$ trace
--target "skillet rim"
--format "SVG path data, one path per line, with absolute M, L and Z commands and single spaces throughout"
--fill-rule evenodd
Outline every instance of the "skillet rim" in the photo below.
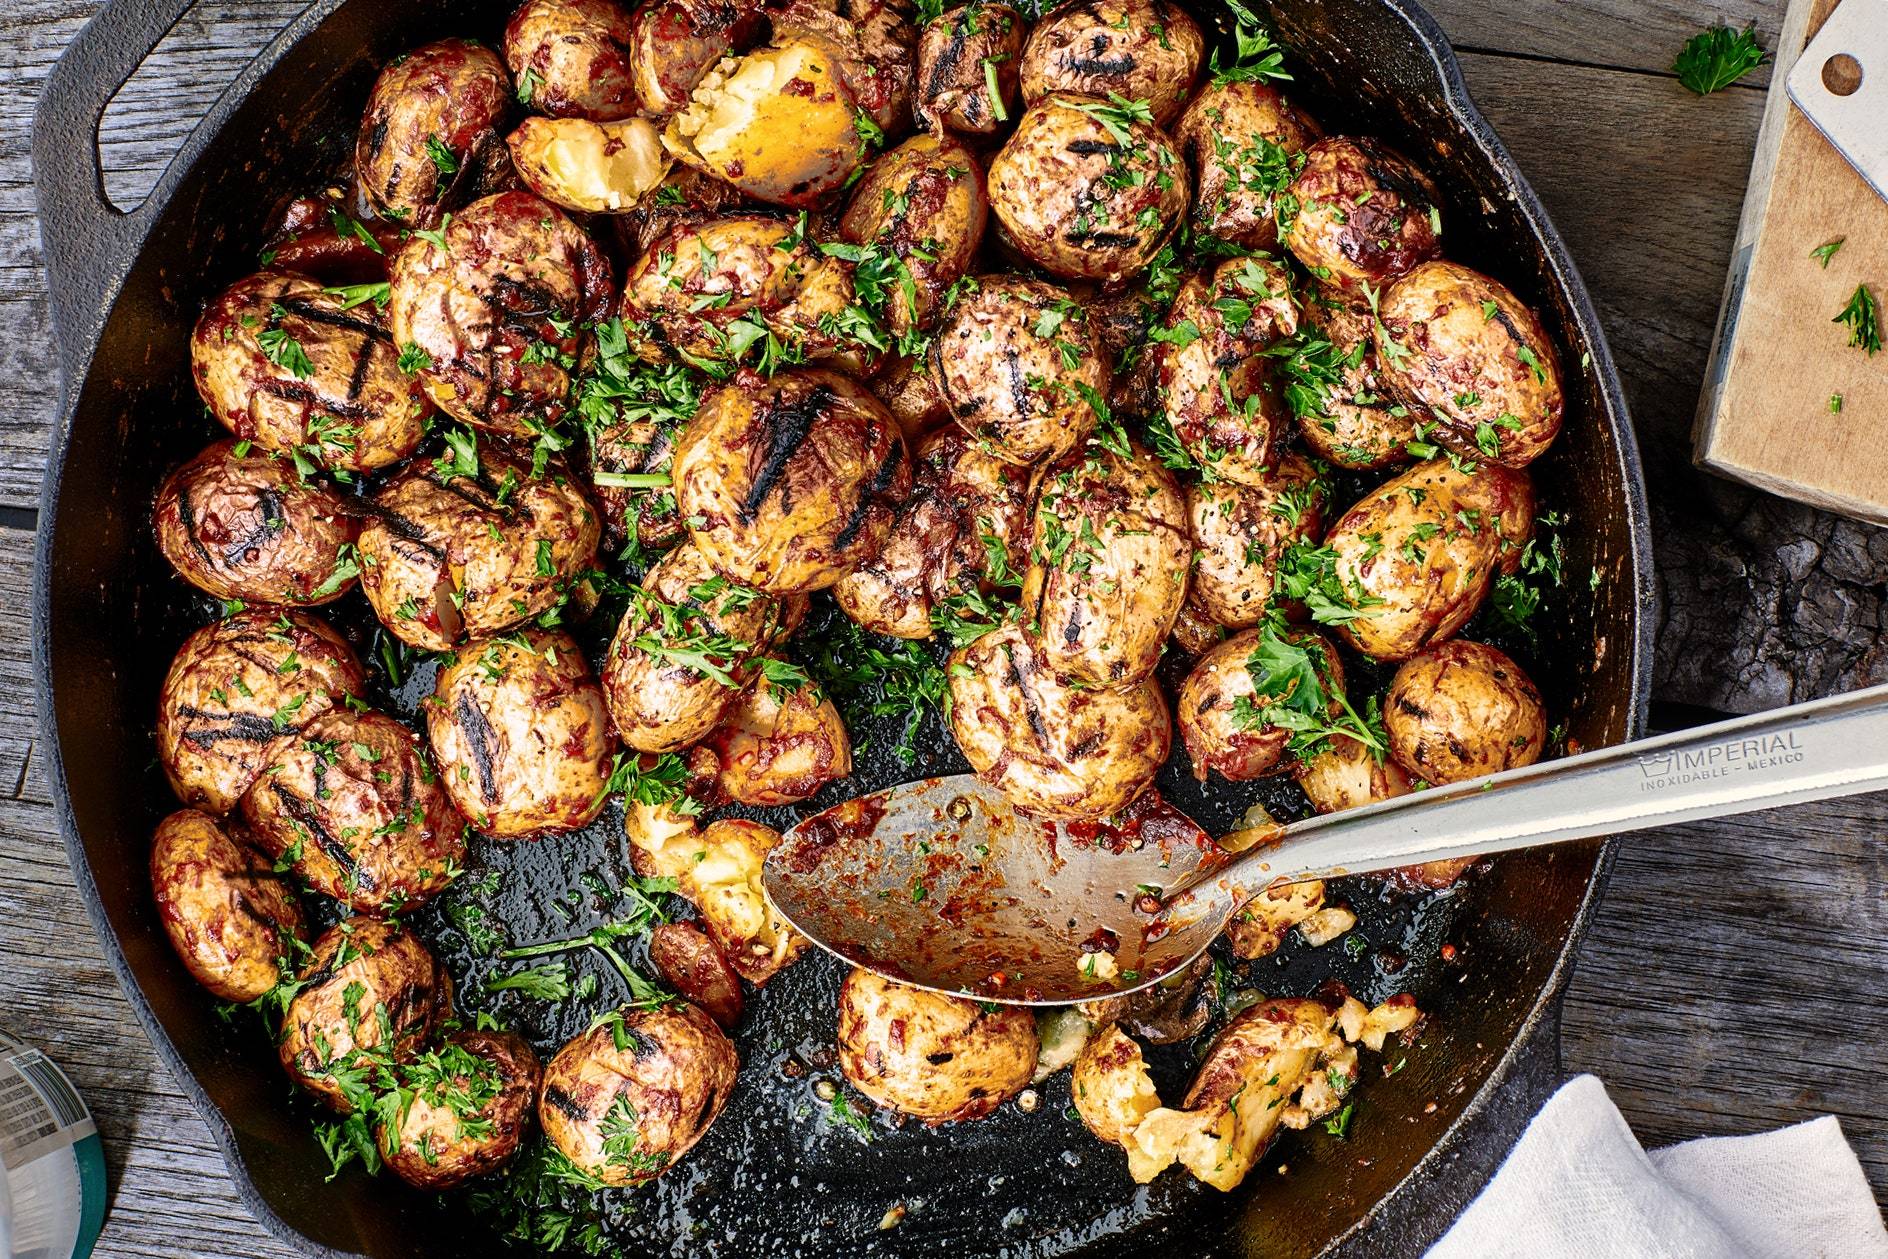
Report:
M 105 906 L 77 827 L 65 771 L 65 750 L 55 723 L 51 634 L 52 547 L 73 421 L 107 323 L 151 234 L 208 147 L 287 53 L 352 0 L 315 0 L 272 38 L 229 84 L 184 142 L 140 207 L 103 225 L 102 231 L 120 237 L 92 259 L 67 258 L 47 209 L 55 209 L 50 168 L 71 166 L 70 139 L 50 134 L 70 94 L 84 99 L 87 85 L 71 81 L 91 70 L 118 19 L 140 0 L 111 0 L 77 34 L 48 77 L 35 114 L 32 148 L 51 303 L 57 317 L 62 391 L 41 492 L 33 574 L 31 635 L 40 733 L 54 750 L 47 773 L 69 867 L 102 951 L 148 1039 L 217 1142 L 239 1197 L 269 1233 L 303 1253 L 329 1259 L 356 1255 L 312 1240 L 284 1220 L 254 1181 L 230 1123 L 171 1039 L 137 980 Z M 1632 571 L 1630 692 L 1625 711 L 1625 739 L 1642 736 L 1649 702 L 1656 597 L 1647 499 L 1640 454 L 1615 363 L 1590 295 L 1560 235 L 1514 159 L 1468 93 L 1458 57 L 1436 21 L 1414 0 L 1375 0 L 1402 21 L 1429 60 L 1445 111 L 1473 141 L 1518 208 L 1592 366 L 1593 397 L 1614 442 Z M 1507 1047 L 1463 1109 L 1403 1177 L 1320 1252 L 1337 1255 L 1397 1213 L 1410 1228 L 1433 1234 L 1437 1205 L 1449 1206 L 1443 1225 L 1480 1190 L 1519 1132 L 1512 1114 L 1495 1116 L 1516 1085 L 1541 1095 L 1560 1078 L 1559 1012 L 1576 954 L 1612 870 L 1614 845 L 1603 841 L 1558 953 Z M 1448 1163 L 1459 1180 L 1475 1140 L 1501 1137 L 1492 1164 L 1483 1149 L 1468 1192 L 1453 1184 L 1446 1203 L 1413 1201 Z M 97 285 L 92 305 L 80 305 L 73 274 L 66 274 L 64 301 L 53 291 L 67 266 Z M 195 0 L 154 0 L 186 14 Z M 1523 1126 L 1535 1106 L 1516 1111 Z

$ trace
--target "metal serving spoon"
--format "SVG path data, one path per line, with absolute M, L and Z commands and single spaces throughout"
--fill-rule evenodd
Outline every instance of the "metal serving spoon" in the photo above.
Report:
M 1151 792 L 1108 823 L 1056 823 L 1022 814 L 970 774 L 908 783 L 837 805 L 794 826 L 765 862 L 764 884 L 775 905 L 802 933 L 838 956 L 905 983 L 980 999 L 1026 1005 L 1066 1004 L 1140 989 L 1189 964 L 1219 935 L 1240 903 L 1267 886 L 1600 836 L 1888 788 L 1888 685 L 1604 749 L 1279 827 L 1235 855 Z

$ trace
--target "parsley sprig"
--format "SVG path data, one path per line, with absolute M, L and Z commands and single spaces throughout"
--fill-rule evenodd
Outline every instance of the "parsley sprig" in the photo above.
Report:
M 1875 296 L 1865 284 L 1858 286 L 1843 309 L 1832 322 L 1844 324 L 1849 328 L 1848 346 L 1861 348 L 1871 357 L 1882 349 L 1879 305 Z
M 1756 39 L 1754 23 L 1740 31 L 1726 26 L 1713 27 L 1692 37 L 1677 56 L 1672 67 L 1683 86 L 1698 95 L 1703 96 L 1723 90 L 1763 63 L 1768 57 Z

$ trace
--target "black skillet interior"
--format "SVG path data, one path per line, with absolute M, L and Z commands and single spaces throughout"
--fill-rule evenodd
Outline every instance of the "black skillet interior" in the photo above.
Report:
M 303 1104 L 292 1101 L 265 1034 L 246 1014 L 226 1024 L 173 957 L 151 905 L 143 858 L 153 824 L 174 805 L 153 763 L 148 727 L 158 681 L 179 641 L 209 612 L 171 577 L 149 538 L 147 507 L 163 471 L 213 437 L 186 371 L 188 330 L 204 300 L 251 267 L 272 206 L 343 166 L 376 65 L 407 47 L 450 32 L 494 39 L 507 4 L 424 0 L 321 0 L 218 108 L 221 129 L 194 137 L 156 196 L 148 242 L 138 249 L 138 219 L 88 240 L 69 226 L 80 196 L 49 137 L 84 133 L 122 76 L 98 70 L 56 78 L 40 113 L 41 192 L 67 355 L 71 427 L 49 473 L 37 589 L 43 708 L 61 751 L 56 777 L 76 876 L 145 1026 L 222 1141 L 243 1192 L 265 1224 L 311 1250 L 395 1256 L 456 1254 L 492 1236 L 459 1195 L 437 1200 L 351 1171 L 330 1183 Z M 1407 990 L 1434 1016 L 1421 1043 L 1367 1077 L 1348 1137 L 1293 1135 L 1242 1191 L 1225 1196 L 1173 1174 L 1137 1190 L 1119 1158 L 1069 1119 L 1066 1076 L 1048 1085 L 1035 1115 L 1008 1106 L 987 1121 L 937 1132 L 876 1122 L 870 1144 L 830 1116 L 811 1084 L 837 1075 L 829 1059 L 838 966 L 820 954 L 768 986 L 737 1037 L 745 1067 L 736 1098 L 693 1156 L 649 1190 L 615 1197 L 604 1224 L 628 1248 L 677 1254 L 1122 1255 L 1157 1241 L 1173 1253 L 1312 1254 L 1350 1233 L 1346 1253 L 1419 1253 L 1423 1236 L 1364 1239 L 1358 1223 L 1409 1177 L 1393 1214 L 1430 1233 L 1448 1215 L 1409 1202 L 1461 1200 L 1434 1159 L 1410 1176 L 1444 1138 L 1458 1154 L 1474 1136 L 1450 1128 L 1489 1099 L 1513 1067 L 1507 1056 L 1550 1006 L 1598 870 L 1598 849 L 1586 847 L 1506 857 L 1456 893 L 1419 899 L 1356 880 L 1338 888 L 1362 919 L 1353 946 L 1295 947 L 1251 967 L 1250 984 L 1270 994 L 1300 994 L 1335 976 L 1368 1001 Z M 1568 431 L 1535 472 L 1545 508 L 1565 513 L 1566 586 L 1549 592 L 1539 643 L 1509 643 L 1534 671 L 1571 740 L 1589 747 L 1634 736 L 1644 695 L 1645 519 L 1630 432 L 1593 311 L 1531 195 L 1466 98 L 1435 26 L 1406 0 L 1284 0 L 1266 7 L 1294 56 L 1295 90 L 1327 128 L 1383 134 L 1439 177 L 1449 194 L 1449 254 L 1497 274 L 1542 308 L 1562 347 L 1570 386 Z M 500 967 L 480 949 L 483 926 L 522 944 L 571 933 L 610 916 L 592 889 L 627 873 L 615 811 L 588 833 L 543 843 L 476 848 L 470 877 L 418 919 L 461 979 L 462 1004 L 515 1021 L 548 1052 L 588 1015 L 480 988 Z M 903 721 L 859 724 L 858 789 L 961 768 L 947 731 L 932 717 L 917 731 L 913 764 L 895 755 Z M 1170 766 L 1162 788 L 1206 826 L 1224 828 L 1257 796 L 1287 815 L 1303 806 L 1291 788 L 1201 791 L 1181 766 Z M 85 307 L 123 275 L 124 289 L 92 338 Z M 424 673 L 383 701 L 407 713 Z M 902 1203 L 904 1222 L 882 1233 L 885 1211 Z M 121 3 L 90 36 L 95 56 Z M 602 968 L 603 999 L 618 981 Z

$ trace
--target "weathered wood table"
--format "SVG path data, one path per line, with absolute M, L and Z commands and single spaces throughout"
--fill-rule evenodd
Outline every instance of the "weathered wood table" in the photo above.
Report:
M 1888 597 L 1888 535 L 1711 480 L 1689 467 L 1689 428 L 1764 98 L 1765 74 L 1703 101 L 1682 90 L 1667 69 L 1685 38 L 1705 24 L 1755 20 L 1766 45 L 1773 45 L 1783 0 L 1433 0 L 1462 53 L 1470 87 L 1536 185 L 1583 268 L 1625 376 L 1654 499 L 1663 604 L 1657 694 L 1667 721 L 1698 708 L 1745 711 L 1888 679 L 1888 653 L 1879 645 Z M 1888 1020 L 1888 799 L 1874 797 L 1644 835 L 1625 845 L 1565 1006 L 1565 1065 L 1601 1074 L 1646 1142 L 1753 1131 L 1826 1113 L 1839 1115 L 1879 1194 L 1888 1192 L 1888 1094 L 1879 1085 Z M 283 1256 L 236 1199 L 210 1138 L 144 1040 L 101 957 L 70 881 L 54 824 L 31 695 L 27 608 L 35 508 L 57 388 L 27 157 L 30 103 L 45 72 L 97 0 L 0 0 L 0 69 L 15 103 L 0 131 L 0 538 L 0 1025 L 38 1042 L 65 1063 L 100 1116 L 116 1195 L 102 1254 Z M 295 0 L 205 0 L 106 113 L 107 190 L 126 206 L 139 201 L 194 120 L 252 52 L 302 6 Z

